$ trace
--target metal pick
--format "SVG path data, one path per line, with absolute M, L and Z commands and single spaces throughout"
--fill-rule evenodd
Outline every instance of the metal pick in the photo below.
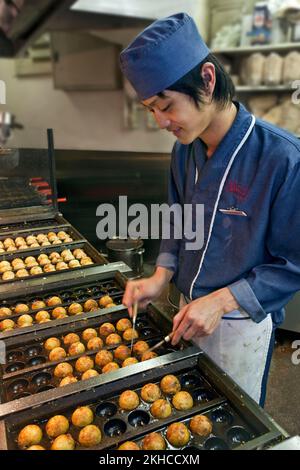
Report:
M 164 339 L 157 343 L 149 349 L 148 348 L 147 352 L 150 352 L 158 348 L 164 344 L 166 341 L 166 343 L 170 342 L 175 332 L 171 332 L 171 333 L 164 338 Z
M 136 321 L 138 309 L 138 303 L 136 300 L 133 305 L 133 332 L 135 331 Z M 131 342 L 130 355 L 132 354 L 133 342 L 133 336 L 132 334 Z

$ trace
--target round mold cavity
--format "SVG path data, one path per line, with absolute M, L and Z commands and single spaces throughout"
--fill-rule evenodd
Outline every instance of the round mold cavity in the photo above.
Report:
M 31 393 L 27 392 L 23 392 L 25 393 L 22 393 L 14 397 L 15 401 L 17 399 L 19 399 L 27 397 L 31 395 Z
M 97 406 L 96 411 L 96 415 L 101 417 L 105 417 L 109 418 L 113 416 L 117 413 L 118 408 L 114 403 L 108 402 L 104 402 Z
M 38 356 L 41 352 L 42 350 L 41 346 L 35 345 L 36 346 L 32 346 L 25 350 L 25 352 L 26 356 L 30 358 Z
M 137 319 L 136 323 L 136 327 L 140 329 L 142 329 L 146 327 L 148 327 L 148 322 L 145 320 L 139 319 L 141 320 Z
M 40 387 L 47 385 L 50 381 L 51 381 L 52 377 L 50 373 L 43 372 L 35 375 L 33 377 L 31 381 L 35 386 Z
M 140 410 L 136 410 L 132 412 L 131 412 L 128 417 L 128 421 L 131 426 L 136 428 L 137 427 L 141 427 L 146 425 L 149 424 L 150 420 L 150 416 L 149 415 L 146 411 Z
M 31 358 L 28 362 L 28 366 L 32 367 L 37 365 L 42 364 L 46 362 L 46 358 L 43 356 L 38 356 Z
M 230 428 L 227 433 L 227 438 L 228 442 L 232 445 L 239 445 L 244 443 L 250 440 L 251 439 L 251 435 L 250 434 L 246 429 L 241 426 L 235 426 L 231 428 Z
M 97 286 L 93 286 L 90 288 L 90 292 L 95 295 L 96 294 L 100 293 L 103 294 L 103 291 L 101 287 Z
M 117 437 L 125 433 L 126 431 L 126 423 L 123 421 L 119 419 L 113 419 L 109 421 L 104 425 L 104 432 L 107 436 L 112 437 Z
M 51 385 L 48 385 L 44 386 L 38 389 L 38 392 L 43 392 L 54 389 L 55 387 Z
M 68 291 L 67 292 L 63 292 L 59 297 L 65 302 L 69 301 L 72 297 L 73 293 Z
M 8 387 L 9 392 L 15 394 L 20 394 L 24 392 L 28 388 L 29 384 L 29 382 L 25 379 L 17 379 L 19 380 L 14 380 Z
M 16 361 L 22 357 L 22 352 L 20 351 L 10 351 L 9 353 L 8 351 L 7 357 L 7 361 L 9 362 Z
M 19 361 L 20 362 L 15 362 L 11 364 L 6 368 L 5 372 L 8 373 L 12 373 L 17 371 L 20 370 L 24 369 L 25 365 L 23 362 Z
M 77 289 L 73 292 L 75 292 L 77 296 L 86 295 L 86 290 L 84 289 Z
M 78 302 L 80 302 L 84 301 L 89 298 L 89 296 L 85 294 L 81 294 L 83 295 L 77 295 L 76 298 Z
M 211 415 L 212 420 L 217 423 L 231 425 L 233 421 L 233 417 L 231 413 L 221 408 L 212 412 Z
M 212 437 L 208 439 L 207 439 L 204 444 L 204 448 L 207 450 L 229 450 L 229 448 L 225 441 L 222 439 L 218 437 Z
M 190 374 L 185 374 L 181 377 L 180 381 L 183 388 L 188 389 L 194 389 L 203 385 L 203 381 L 200 377 L 195 374 L 194 374 L 188 373 Z
M 149 327 L 145 327 L 141 329 L 140 330 L 140 336 L 143 337 L 147 337 L 152 336 L 157 334 L 157 331 L 153 328 Z
M 200 388 L 200 389 L 193 391 L 192 395 L 194 400 L 200 402 L 207 401 L 205 402 L 211 401 L 214 397 L 213 393 L 211 391 L 204 388 Z

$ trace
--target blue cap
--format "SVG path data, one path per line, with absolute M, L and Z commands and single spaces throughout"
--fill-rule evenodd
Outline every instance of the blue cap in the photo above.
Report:
M 153 23 L 137 36 L 120 54 L 120 65 L 122 71 L 137 93 L 140 100 L 145 100 L 165 90 L 206 58 L 210 51 L 200 35 L 193 19 L 187 13 L 180 13 L 158 20 Z

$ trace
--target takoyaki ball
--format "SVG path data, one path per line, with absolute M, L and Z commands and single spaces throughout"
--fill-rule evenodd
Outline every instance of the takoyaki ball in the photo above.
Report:
M 51 351 L 49 355 L 49 360 L 53 362 L 65 359 L 66 355 L 66 351 L 62 348 L 61 347 L 57 347 L 52 350 Z
M 0 248 L 3 248 L 4 246 L 2 241 L 0 241 Z
M 37 237 L 36 236 L 38 242 L 41 243 L 46 240 L 47 240 L 47 236 L 46 235 L 41 233 L 42 234 L 38 234 Z
M 15 240 L 15 244 L 18 248 L 18 246 L 26 243 L 24 238 L 22 237 L 17 237 Z
M 57 437 L 56 437 L 51 446 L 51 450 L 66 450 L 64 451 L 70 450 L 74 450 L 75 448 L 75 442 L 73 438 L 70 434 L 63 434 Z
M 17 321 L 17 325 L 20 327 L 24 327 L 31 326 L 33 323 L 33 319 L 30 315 L 26 314 L 24 314 L 19 317 Z
M 82 334 L 82 338 L 84 341 L 88 341 L 93 338 L 97 337 L 98 335 L 97 331 L 93 328 L 88 328 L 84 330 Z
M 1 261 L 0 264 L 0 269 L 4 267 L 11 267 L 10 263 L 8 261 L 4 260 L 5 261 Z
M 24 427 L 20 432 L 18 436 L 18 446 L 23 449 L 30 446 L 34 445 L 39 444 L 43 437 L 41 428 L 36 425 L 32 424 Z
M 73 372 L 73 368 L 71 364 L 66 362 L 62 362 L 55 367 L 54 372 L 54 376 L 59 378 L 63 378 L 68 376 L 72 376 Z
M 193 399 L 189 392 L 184 391 L 180 391 L 175 394 L 172 399 L 172 403 L 174 407 L 178 410 L 187 410 L 192 408 L 193 406 Z
M 67 263 L 75 259 L 71 252 L 63 256 L 64 261 Z
M 58 263 L 63 262 L 63 258 L 59 257 L 54 257 L 51 259 L 51 263 L 54 265 L 57 265 Z
M 35 315 L 35 320 L 39 323 L 50 319 L 50 315 L 48 311 L 42 310 Z
M 67 236 L 64 241 L 66 243 L 72 242 L 73 240 L 71 237 Z
M 127 318 L 123 318 L 119 320 L 116 325 L 116 328 L 118 332 L 124 332 L 126 329 L 131 328 L 132 328 L 132 324 L 130 320 Z
M 172 412 L 172 409 L 170 404 L 167 400 L 163 399 L 156 399 L 150 408 L 150 411 L 153 417 L 160 419 L 162 419 L 166 418 L 170 416 Z
M 149 383 L 145 385 L 144 385 L 141 390 L 141 396 L 143 400 L 149 403 L 152 403 L 159 399 L 161 396 L 161 392 L 159 386 L 153 383 Z
M 27 244 L 23 244 L 18 247 L 19 250 L 23 250 L 28 249 L 28 245 Z
M 197 415 L 192 417 L 189 424 L 190 429 L 192 432 L 194 434 L 202 436 L 207 436 L 212 432 L 213 426 L 211 420 L 204 415 Z
M 55 266 L 52 264 L 46 264 L 43 269 L 45 273 L 52 272 L 56 271 Z
M 95 357 L 95 361 L 96 365 L 102 368 L 107 364 L 113 361 L 113 355 L 110 351 L 104 350 L 102 350 L 98 352 Z
M 27 265 L 33 262 L 37 262 L 36 261 L 35 257 L 31 256 L 29 256 L 24 259 L 26 260 L 24 260 L 26 265 Z
M 10 319 L 6 319 L 0 322 L 0 331 L 6 331 L 13 330 L 15 326 L 16 326 L 14 321 Z
M 11 263 L 11 264 L 14 268 L 15 266 L 16 265 L 20 263 L 23 263 L 24 264 L 22 259 L 20 258 L 16 258 L 12 260 Z
M 59 339 L 55 337 L 51 337 L 46 340 L 44 344 L 44 348 L 48 351 L 50 351 L 54 349 L 55 348 L 60 347 L 61 343 Z
M 48 265 L 49 264 L 51 264 L 51 262 L 48 257 L 46 257 L 44 258 L 39 261 L 39 265 L 42 267 L 44 267 Z
M 119 369 L 119 365 L 115 362 L 111 362 L 107 364 L 102 368 L 102 372 L 104 373 L 108 373 L 113 371 Z
M 40 310 L 46 307 L 46 305 L 44 301 L 40 300 L 35 300 L 31 305 L 31 309 L 34 310 Z
M 16 263 L 14 266 L 14 271 L 18 271 L 22 269 L 25 269 L 25 266 L 23 262 L 18 262 L 20 263 Z
M 48 322 L 52 321 L 51 320 L 50 318 L 46 318 L 42 320 L 38 323 L 42 324 Z
M 6 251 L 2 248 L 0 248 L 0 254 L 6 253 L 4 252 Z
M 75 260 L 71 260 L 69 263 L 69 268 L 73 269 L 81 266 L 79 262 L 80 261 L 73 259 Z
M 98 337 L 94 337 L 89 340 L 87 344 L 87 349 L 90 350 L 100 350 L 103 346 L 103 341 L 102 339 Z
M 62 244 L 62 241 L 60 240 L 56 237 L 57 238 L 53 239 L 51 243 L 53 244 L 51 245 L 57 245 Z
M 56 238 L 56 233 L 53 231 L 49 231 L 47 234 L 47 236 L 48 238 L 52 236 L 52 237 L 55 236 Z
M 129 328 L 125 330 L 123 334 L 123 339 L 126 341 L 131 341 L 133 339 L 137 339 L 139 335 L 138 334 L 137 330 L 132 328 Z
M 131 411 L 138 407 L 140 402 L 139 397 L 137 393 L 131 390 L 127 390 L 123 392 L 122 392 L 119 398 L 119 407 L 123 410 Z
M 111 323 L 105 322 L 107 323 L 104 323 L 100 326 L 99 331 L 100 335 L 106 337 L 115 332 L 115 328 L 113 324 Z
M 68 234 L 64 231 L 60 231 L 57 233 L 57 237 L 62 240 L 66 240 L 64 239 L 68 238 Z
M 109 304 L 108 305 L 107 303 L 106 308 L 111 308 L 117 306 L 117 304 L 115 303 L 111 303 Z
M 81 249 L 75 249 L 73 252 L 73 254 L 76 258 L 77 259 L 79 260 L 86 256 L 85 252 Z
M 141 359 L 142 362 L 148 360 L 158 357 L 158 354 L 154 351 L 147 351 L 142 354 Z
M 83 266 L 91 265 L 94 264 L 91 258 L 89 257 L 85 257 L 80 260 L 80 264 Z
M 129 348 L 125 345 L 121 344 L 123 345 L 118 346 L 114 351 L 114 358 L 123 362 L 126 358 L 130 357 L 131 353 L 130 348 Z M 109 338 L 108 336 L 107 340 Z
M 16 272 L 16 277 L 21 278 L 30 276 L 29 275 L 29 274 L 26 269 L 21 269 Z
M 73 376 L 66 376 L 68 377 L 64 377 L 61 381 L 59 385 L 59 387 L 65 386 L 71 384 L 71 383 L 75 383 L 77 382 L 77 378 Z
M 74 315 L 81 314 L 83 312 L 83 308 L 82 308 L 81 304 L 77 303 L 72 303 L 68 308 L 68 312 L 70 315 Z
M 0 319 L 1 317 L 5 317 L 11 315 L 12 315 L 12 311 L 11 309 L 6 307 L 2 307 L 1 309 L 0 307 Z
M 43 274 L 43 272 L 42 268 L 38 266 L 35 266 L 31 268 L 30 271 L 30 275 L 38 275 Z
M 56 270 L 64 270 L 69 268 L 67 264 L 64 262 L 58 262 L 56 265 Z
M 92 423 L 94 419 L 94 415 L 92 410 L 87 406 L 81 406 L 76 409 L 73 413 L 71 419 L 74 426 L 78 427 L 82 427 L 82 428 Z
M 65 416 L 61 415 L 56 415 L 49 419 L 45 427 L 46 432 L 49 438 L 53 439 L 59 436 L 60 435 L 66 434 L 69 429 L 69 422 L 67 418 Z
M 28 305 L 24 304 L 20 304 L 22 303 L 15 305 L 14 313 L 17 314 L 24 314 L 28 313 L 30 309 L 29 309 Z
M 63 307 L 57 307 L 53 309 L 51 313 L 52 317 L 55 319 L 63 318 L 67 316 L 67 312 L 65 308 Z
M 91 311 L 93 309 L 97 309 L 98 307 L 98 306 L 97 302 L 93 299 L 88 299 L 84 304 L 84 311 Z
M 125 359 L 122 364 L 122 367 L 126 367 L 132 365 L 133 365 L 139 362 L 135 357 L 130 357 L 126 359 Z
M 41 254 L 37 257 L 38 262 L 40 262 L 44 259 L 49 259 L 48 256 L 48 254 L 43 253 Z
M 7 271 L 2 274 L 2 280 L 4 281 L 13 280 L 15 278 L 15 274 L 11 271 Z
M 13 239 L 11 238 L 7 238 L 3 241 L 3 245 L 6 249 L 7 248 L 10 246 L 15 245 L 15 243 Z
M 80 431 L 78 439 L 79 444 L 83 446 L 88 448 L 91 447 L 98 445 L 101 441 L 102 437 L 100 429 L 96 426 L 91 424 L 85 427 Z
M 62 304 L 62 302 L 61 298 L 57 296 L 54 296 L 47 299 L 47 306 L 49 306 L 49 307 L 58 305 Z
M 87 371 L 88 370 L 93 368 L 94 366 L 94 362 L 92 358 L 88 356 L 83 356 L 76 360 L 75 367 L 76 371 L 82 373 Z
M 105 308 L 107 304 L 113 303 L 113 299 L 108 295 L 104 295 L 106 296 L 101 297 L 98 302 L 100 307 L 103 308 Z
M 141 341 L 137 341 L 133 346 L 133 352 L 138 356 L 142 356 L 149 348 L 149 344 L 148 346 L 147 342 L 140 340 Z
M 37 238 L 35 236 L 31 235 L 30 235 L 26 237 L 26 242 L 28 245 L 32 245 L 32 244 L 37 242 Z
M 186 425 L 182 423 L 178 422 L 179 423 L 172 423 L 172 424 L 168 426 L 166 434 L 167 439 L 171 445 L 178 448 L 187 445 L 190 439 L 190 433 Z
M 173 375 L 168 375 L 164 376 L 160 383 L 160 387 L 162 391 L 166 394 L 171 395 L 173 395 L 181 390 L 181 385 L 177 377 Z
M 38 242 L 34 242 L 36 243 L 32 243 L 30 246 L 30 248 L 36 248 L 40 246 Z
M 50 236 L 48 233 L 48 237 L 47 237 L 50 242 L 52 243 L 57 239 L 58 239 L 57 235 L 55 233 L 51 233 Z
M 41 246 L 45 247 L 43 246 L 49 246 L 52 244 L 47 240 L 46 240 L 42 242 L 41 245 Z
M 83 343 L 79 342 L 75 342 L 70 345 L 68 352 L 70 356 L 75 356 L 81 354 L 83 354 L 85 351 L 85 347 Z
M 121 343 L 122 341 L 122 339 L 119 334 L 113 333 L 108 336 L 107 337 L 105 341 L 106 345 L 111 346 L 117 345 Z
M 34 261 L 32 262 L 27 264 L 26 267 L 28 269 L 32 269 L 30 268 L 38 266 L 40 265 L 36 262 L 38 261 Z M 24 267 L 25 269 L 25 266 Z
M 9 263 L 9 265 L 6 265 L 0 266 L 0 273 L 4 273 L 8 271 L 12 271 L 12 267 Z
M 52 252 L 48 255 L 51 260 L 54 258 L 59 258 L 60 256 L 61 255 L 57 252 Z
M 87 380 L 94 377 L 98 376 L 100 374 L 94 369 L 90 369 L 86 371 L 82 374 L 81 379 L 83 380 Z
M 17 251 L 17 247 L 14 245 L 9 246 L 6 250 L 6 252 L 12 252 Z
M 142 442 L 142 449 L 145 450 L 165 450 L 166 448 L 166 444 L 165 440 L 160 433 L 154 432 L 151 433 L 145 436 Z
M 139 446 L 134 442 L 130 441 L 127 441 L 125 442 L 119 446 L 117 450 L 130 450 L 128 451 L 140 450 Z
M 29 446 L 31 447 L 27 448 L 27 451 L 37 451 L 46 450 L 43 446 L 37 445 L 32 445 L 34 446 Z
M 78 334 L 74 333 L 68 333 L 63 339 L 63 341 L 64 345 L 69 346 L 74 343 L 79 342 L 80 342 L 80 338 Z

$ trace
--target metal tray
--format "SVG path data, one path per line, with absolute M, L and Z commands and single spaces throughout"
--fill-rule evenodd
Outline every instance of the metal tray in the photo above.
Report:
M 3 418 L 0 422 L 0 449 L 17 449 L 16 439 L 21 429 L 29 424 L 37 424 L 43 429 L 43 439 L 41 444 L 48 448 L 51 444 L 44 430 L 46 422 L 55 415 L 63 415 L 69 418 L 77 407 L 88 405 L 94 412 L 94 423 L 101 429 L 102 439 L 95 449 L 115 449 L 122 443 L 129 440 L 140 443 L 145 435 L 151 432 L 165 432 L 169 424 L 181 421 L 188 424 L 192 416 L 205 413 L 213 423 L 212 433 L 205 438 L 193 436 L 185 447 L 197 449 L 216 449 L 222 446 L 231 449 L 254 449 L 261 448 L 273 441 L 284 437 L 280 429 L 256 403 L 249 397 L 206 356 L 195 348 L 189 348 L 184 351 L 173 353 L 132 366 L 127 371 L 121 370 L 112 373 L 110 383 L 106 377 L 91 379 L 94 384 L 92 388 L 79 394 L 71 393 L 67 396 L 50 398 L 50 391 L 44 393 L 43 402 L 37 402 L 38 396 L 32 398 L 31 409 L 29 409 L 29 398 L 24 398 L 22 406 L 16 402 L 13 414 L 9 415 L 10 405 L 1 405 L 0 412 Z M 142 401 L 135 410 L 127 412 L 119 410 L 118 399 L 121 393 L 126 390 L 134 390 L 140 395 L 141 387 L 148 383 L 159 383 L 166 374 L 175 374 L 180 380 L 183 388 L 193 396 L 194 402 L 192 409 L 179 411 L 172 407 L 171 415 L 163 419 L 154 418 L 149 411 L 149 404 Z M 77 442 L 79 429 L 71 425 L 68 431 Z M 67 387 L 76 389 L 78 383 Z M 76 449 L 84 448 L 77 443 Z M 45 399 L 48 393 L 49 399 Z
M 43 229 L 47 228 L 49 229 L 54 228 L 60 225 L 70 225 L 62 216 L 61 214 L 57 214 L 52 218 L 40 219 L 14 223 L 4 223 L 0 218 L 0 234 L 8 236 L 15 233 L 23 233 L 32 230 L 37 230 L 43 228 Z

